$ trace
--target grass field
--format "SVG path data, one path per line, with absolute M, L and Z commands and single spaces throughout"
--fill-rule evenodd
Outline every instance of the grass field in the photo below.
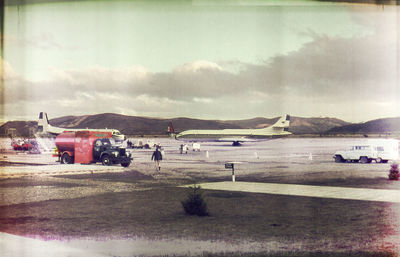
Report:
M 0 219 L 0 231 L 14 234 L 39 237 L 49 239 L 100 238 L 118 239 L 139 237 L 154 240 L 182 239 L 187 240 L 204 240 L 237 244 L 255 243 L 261 246 L 258 250 L 231 253 L 227 252 L 216 256 L 394 256 L 400 244 L 399 217 L 399 204 L 348 200 L 343 200 L 217 191 L 204 191 L 203 195 L 208 207 L 210 217 L 186 216 L 180 202 L 186 198 L 189 189 L 179 188 L 175 185 L 194 181 L 181 179 L 158 179 L 133 171 L 123 173 L 59 176 L 53 183 L 51 178 L 42 181 L 32 178 L 10 179 L 0 181 L 1 188 L 34 186 L 65 187 L 78 191 L 83 181 L 100 181 L 107 184 L 113 184 L 121 182 L 134 184 L 138 190 L 127 192 L 114 192 L 69 199 L 60 199 L 1 206 Z M 265 242 L 276 242 L 275 247 L 271 248 Z M 204 256 L 215 255 L 215 253 L 203 253 Z M 65 183 L 60 182 L 60 178 L 66 178 Z M 334 181 L 334 185 L 340 185 L 340 181 Z M 352 184 L 347 179 L 345 184 Z M 357 179 L 353 184 L 360 184 Z M 318 183 L 314 180 L 309 183 Z

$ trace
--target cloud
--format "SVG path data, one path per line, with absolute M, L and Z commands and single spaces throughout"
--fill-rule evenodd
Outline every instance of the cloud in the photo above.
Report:
M 53 69 L 47 81 L 28 81 L 20 76 L 3 60 L 5 84 L 5 108 L 8 113 L 24 112 L 23 105 L 26 111 L 54 110 L 57 116 L 72 114 L 85 114 L 107 112 L 115 112 L 136 115 L 164 117 L 187 116 L 203 118 L 239 118 L 259 116 L 275 116 L 285 112 L 301 116 L 335 116 L 341 118 L 365 117 L 375 115 L 399 115 L 397 100 L 400 95 L 398 84 L 399 71 L 398 62 L 399 52 L 397 38 L 388 32 L 377 32 L 372 34 L 350 38 L 332 37 L 311 33 L 313 40 L 303 45 L 299 50 L 274 57 L 260 64 L 243 63 L 238 61 L 228 61 L 219 63 L 203 60 L 183 64 L 169 72 L 152 73 L 144 67 L 138 66 L 121 68 L 91 67 L 84 69 Z M 230 69 L 234 64 L 235 70 Z
M 398 52 L 395 44 L 378 40 L 374 37 L 368 37 L 347 39 L 341 38 L 331 38 L 322 36 L 309 43 L 305 44 L 300 50 L 287 55 L 274 57 L 268 64 L 248 69 L 245 73 L 251 73 L 252 77 L 263 79 L 277 87 L 276 91 L 280 93 L 302 95 L 307 95 L 311 97 L 326 97 L 331 96 L 333 102 L 341 99 L 373 97 L 379 98 L 383 95 L 375 94 L 376 90 L 383 93 L 392 92 L 396 88 L 398 71 L 396 55 L 392 54 Z M 258 83 L 257 90 L 263 90 L 265 85 Z
M 12 80 L 17 78 L 18 76 L 16 72 L 14 70 L 9 63 L 0 57 L 0 80 Z
M 205 71 L 222 71 L 222 68 L 217 64 L 213 62 L 203 60 L 199 60 L 191 63 L 186 63 L 178 67 L 173 71 L 176 73 L 195 73 Z
M 10 33 L 4 35 L 4 45 L 9 46 L 14 46 L 22 48 L 27 47 L 31 47 L 38 48 L 42 50 L 54 49 L 61 50 L 59 49 L 70 50 L 76 50 L 80 48 L 75 45 L 71 45 L 63 43 L 64 44 L 58 43 L 55 37 L 52 33 L 45 32 L 41 33 L 32 35 L 31 39 L 27 39 Z

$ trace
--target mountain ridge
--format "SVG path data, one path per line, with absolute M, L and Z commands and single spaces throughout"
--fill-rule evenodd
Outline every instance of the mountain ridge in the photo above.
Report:
M 280 117 L 269 118 L 257 117 L 248 119 L 236 120 L 207 120 L 183 117 L 169 118 L 156 118 L 140 116 L 131 116 L 113 113 L 104 113 L 100 114 L 75 116 L 70 115 L 54 118 L 49 121 L 51 125 L 59 127 L 70 128 L 91 128 L 95 129 L 108 128 L 118 129 L 124 134 L 132 136 L 136 136 L 151 135 L 155 136 L 166 135 L 168 125 L 172 123 L 177 133 L 178 132 L 190 129 L 251 129 L 267 127 L 275 123 Z M 373 120 L 363 123 L 352 123 L 341 120 L 337 118 L 327 117 L 312 117 L 308 118 L 292 116 L 289 131 L 296 135 L 308 134 L 315 135 L 326 135 L 364 133 L 385 133 L 393 131 L 400 131 L 400 117 Z M 27 137 L 31 131 L 37 128 L 37 121 L 9 121 L 0 126 L 0 134 L 4 136 L 9 128 L 15 128 L 19 136 Z

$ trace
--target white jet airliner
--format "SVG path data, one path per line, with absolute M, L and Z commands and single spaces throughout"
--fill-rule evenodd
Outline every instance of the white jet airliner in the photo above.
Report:
M 276 123 L 268 127 L 260 129 L 231 129 L 209 130 L 189 130 L 183 131 L 179 133 L 175 133 L 171 123 L 168 128 L 168 132 L 170 136 L 174 137 L 178 140 L 194 142 L 232 142 L 234 146 L 239 145 L 243 142 L 249 142 L 274 139 L 283 137 L 293 134 L 288 131 L 290 120 L 290 115 L 285 115 L 279 119 Z
M 47 113 L 43 112 L 40 112 L 38 122 L 38 132 L 41 133 L 49 133 L 55 135 L 61 134 L 62 133 L 66 131 L 70 132 L 79 131 L 85 131 L 106 132 L 111 132 L 113 138 L 117 141 L 121 141 L 125 140 L 125 135 L 121 134 L 119 130 L 113 129 L 88 129 L 90 128 L 82 129 L 77 129 L 65 128 L 55 127 L 50 125 L 48 120 Z

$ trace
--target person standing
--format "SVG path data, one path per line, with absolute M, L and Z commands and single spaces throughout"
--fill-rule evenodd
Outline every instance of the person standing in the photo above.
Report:
M 159 147 L 156 147 L 156 149 L 153 153 L 151 159 L 155 161 L 155 167 L 157 171 L 160 171 L 160 162 L 162 159 L 162 154 L 159 149 Z

